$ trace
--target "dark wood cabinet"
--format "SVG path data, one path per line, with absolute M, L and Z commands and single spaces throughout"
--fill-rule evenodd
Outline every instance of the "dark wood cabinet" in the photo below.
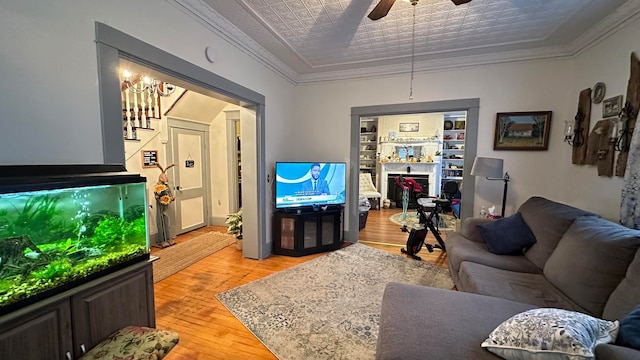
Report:
M 49 304 L 18 317 L 5 316 L 0 322 L 0 359 L 24 359 L 33 360 L 72 359 L 71 313 L 69 299 L 67 298 Z
M 273 234 L 274 248 L 274 253 L 283 255 L 296 256 L 302 256 L 320 252 L 335 250 L 341 247 L 342 243 L 342 208 L 336 209 L 299 211 L 291 212 L 278 212 L 274 214 Z
M 76 359 L 115 331 L 129 325 L 155 327 L 155 316 L 152 271 L 152 262 L 144 261 L 87 283 L 57 295 L 0 317 L 0 359 L 43 360 L 59 359 L 64 360 Z

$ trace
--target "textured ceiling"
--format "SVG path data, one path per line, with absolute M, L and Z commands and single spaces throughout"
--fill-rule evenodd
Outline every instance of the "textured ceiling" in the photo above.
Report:
M 467 4 L 456 6 L 449 0 L 419 0 L 415 7 L 401 0 L 397 0 L 386 17 L 376 21 L 371 20 L 365 16 L 376 6 L 377 0 L 175 0 L 207 23 L 219 22 L 218 15 L 250 38 L 244 40 L 237 36 L 244 47 L 263 59 L 273 56 L 272 67 L 290 69 L 281 71 L 299 81 L 369 75 L 373 73 L 387 73 L 406 72 L 410 67 L 414 38 L 416 68 L 425 70 L 453 66 L 527 59 L 573 56 L 623 22 L 639 13 L 640 0 L 474 0 Z M 415 8 L 415 33 L 412 25 Z M 235 35 L 227 26 L 225 33 Z M 215 15 L 207 14 L 207 5 Z M 261 49 L 252 49 L 257 44 Z M 217 28 L 221 23 L 211 25 Z

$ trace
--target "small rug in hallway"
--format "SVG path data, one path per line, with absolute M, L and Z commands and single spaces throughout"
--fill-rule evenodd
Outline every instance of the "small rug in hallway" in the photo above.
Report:
M 163 249 L 152 255 L 160 258 L 153 262 L 153 272 L 154 282 L 160 281 L 212 254 L 231 244 L 235 243 L 235 236 L 213 231 L 198 236 L 194 238 Z
M 394 223 L 400 225 L 406 225 L 411 228 L 424 228 L 423 224 L 419 224 L 419 218 L 415 210 L 409 210 L 407 213 L 406 219 L 402 221 L 402 212 L 394 214 L 389 217 L 389 220 Z M 445 214 L 439 214 L 439 230 L 448 231 L 456 231 L 458 219 L 453 216 Z
M 420 261 L 393 254 L 357 243 L 269 276 L 215 295 L 262 343 L 280 359 L 287 360 L 310 359 L 374 359 L 379 323 L 381 301 L 385 286 L 390 282 L 402 282 L 449 289 L 454 287 L 448 270 Z

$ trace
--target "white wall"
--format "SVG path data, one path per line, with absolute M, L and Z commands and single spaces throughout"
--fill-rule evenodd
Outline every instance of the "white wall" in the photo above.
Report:
M 598 81 L 605 81 L 608 95 L 624 94 L 629 73 L 629 57 L 631 52 L 640 50 L 639 40 L 640 24 L 636 21 L 574 59 L 524 62 L 463 68 L 455 70 L 415 74 L 413 96 L 415 102 L 472 98 L 480 98 L 479 126 L 477 156 L 505 158 L 505 169 L 511 177 L 507 199 L 506 214 L 513 214 L 521 203 L 531 196 L 540 195 L 599 213 L 605 217 L 614 220 L 619 218 L 621 179 L 598 177 L 594 166 L 576 166 L 571 164 L 571 148 L 563 141 L 564 121 L 575 116 L 579 91 L 592 86 Z M 296 111 L 306 115 L 294 124 L 298 136 L 291 139 L 291 147 L 306 150 L 292 155 L 293 160 L 307 158 L 309 153 L 332 160 L 347 160 L 349 152 L 350 107 L 386 104 L 408 103 L 409 79 L 408 75 L 299 86 L 296 93 Z M 493 151 L 493 136 L 496 112 L 532 111 L 553 110 L 548 151 Z M 500 206 L 503 186 L 501 182 L 476 179 L 475 214 L 483 204 Z M 600 106 L 594 106 L 592 114 L 600 114 Z M 592 125 L 600 118 L 592 115 Z
M 0 87 L 0 106 L 2 110 L 0 138 L 0 164 L 48 164 L 103 163 L 94 22 L 99 21 L 228 79 L 264 95 L 267 103 L 266 112 L 267 136 L 280 137 L 292 114 L 288 105 L 294 89 L 291 84 L 252 58 L 237 49 L 166 1 L 141 0 L 131 1 L 122 0 L 106 1 L 93 0 L 81 1 L 64 0 L 48 2 L 33 0 L 0 0 L 0 72 L 4 86 Z M 267 141 L 267 164 L 273 163 L 279 155 L 286 152 L 281 141 Z M 206 60 L 204 50 L 207 45 L 215 50 L 216 61 L 213 65 Z

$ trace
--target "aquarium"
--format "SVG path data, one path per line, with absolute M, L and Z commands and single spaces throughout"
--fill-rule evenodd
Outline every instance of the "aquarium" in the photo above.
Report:
M 0 166 L 0 315 L 60 292 L 138 261 L 144 261 L 149 258 L 146 206 L 146 178 L 121 171 L 115 172 L 102 170 L 114 170 L 113 166 L 30 166 L 24 167 Z

